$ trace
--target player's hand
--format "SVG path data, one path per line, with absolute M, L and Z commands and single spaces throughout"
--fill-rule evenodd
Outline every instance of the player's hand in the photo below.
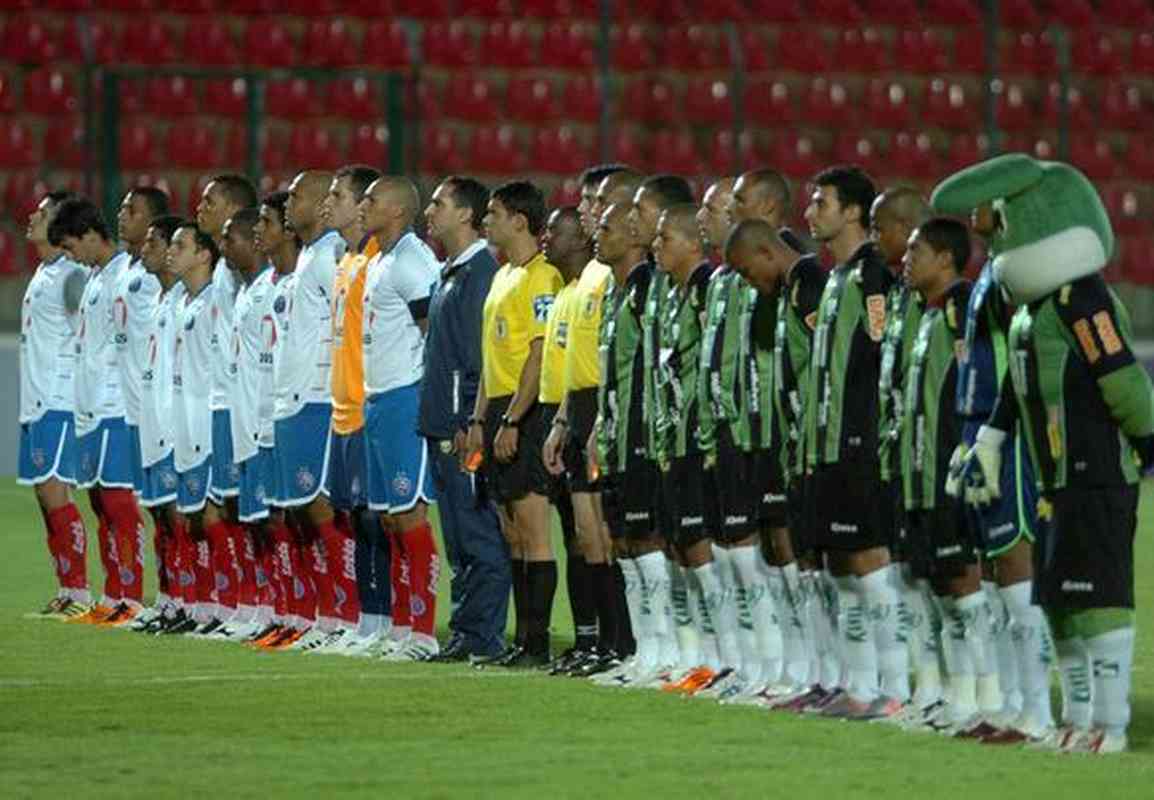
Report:
M 465 435 L 465 442 L 463 450 L 459 451 L 458 454 L 461 459 L 462 467 L 467 470 L 470 463 L 474 461 L 483 452 L 483 433 L 482 426 L 478 425 L 471 425 Z
M 1001 448 L 1007 436 L 1005 431 L 983 425 L 979 430 L 974 444 L 965 458 L 970 462 L 966 471 L 968 478 L 965 494 L 966 502 L 972 505 L 986 505 L 1000 497 Z
M 500 427 L 494 440 L 493 448 L 495 458 L 502 463 L 508 463 L 514 460 L 518 451 L 519 431 L 514 427 Z
M 467 454 L 467 433 L 463 430 L 459 430 L 454 435 L 452 441 L 452 453 L 460 459 Z
M 544 466 L 551 476 L 561 476 L 565 470 L 563 459 L 563 451 L 566 439 L 566 427 L 559 425 L 553 425 L 542 449 L 542 458 Z
M 947 496 L 957 498 L 962 495 L 964 470 L 967 463 L 968 448 L 963 444 L 959 444 L 954 450 L 950 460 L 944 490 Z

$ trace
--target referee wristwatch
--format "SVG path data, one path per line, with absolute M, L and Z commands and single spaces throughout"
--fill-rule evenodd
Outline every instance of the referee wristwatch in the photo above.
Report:
M 505 428 L 518 429 L 520 422 L 519 420 L 515 420 L 507 414 L 501 416 L 501 427 Z

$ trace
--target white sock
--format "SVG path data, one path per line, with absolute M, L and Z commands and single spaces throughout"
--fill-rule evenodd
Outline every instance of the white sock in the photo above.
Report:
M 799 617 L 795 597 L 800 597 L 800 578 L 795 562 L 779 567 L 768 565 L 762 559 L 773 604 L 777 613 L 783 644 L 783 682 L 795 686 L 802 686 L 810 684 L 809 654 L 804 635 L 804 626 Z
M 880 689 L 883 695 L 903 703 L 910 699 L 909 657 L 906 642 L 899 637 L 899 595 L 895 585 L 899 579 L 897 565 L 891 564 L 859 578 L 858 581 L 867 610 L 868 622 L 872 624 L 876 646 L 876 656 L 881 680 Z
M 1133 627 L 1125 627 L 1085 639 L 1092 663 L 1093 697 L 1093 725 L 1113 735 L 1124 735 L 1130 720 L 1130 693 L 1135 632 Z
M 992 614 L 986 591 L 980 587 L 977 591 L 956 599 L 956 607 L 963 619 L 965 627 L 965 642 L 973 659 L 976 681 L 976 695 L 979 711 L 986 715 L 996 714 L 1002 709 L 1003 701 L 998 676 L 996 654 L 991 636 Z
M 646 554 L 635 559 L 636 565 L 641 574 L 644 596 L 643 609 L 647 611 L 648 636 L 650 641 L 646 655 L 646 663 L 653 667 L 667 665 L 664 659 L 669 657 L 670 643 L 673 637 L 670 629 L 669 598 L 669 571 L 664 553 L 657 551 Z
M 382 616 L 377 614 L 367 614 L 362 612 L 359 618 L 357 630 L 358 637 L 365 638 L 375 635 L 380 629 L 382 620 Z
M 878 665 L 876 643 L 873 626 L 868 619 L 868 609 L 860 581 L 855 576 L 844 576 L 836 579 L 838 588 L 838 623 L 847 672 L 847 691 L 854 700 L 869 703 L 878 697 Z
M 975 667 L 972 650 L 967 641 L 965 621 L 955 598 L 946 596 L 938 598 L 943 619 L 942 645 L 947 675 L 947 696 L 950 719 L 955 722 L 961 722 L 975 715 L 978 709 L 977 705 Z
M 687 569 L 669 560 L 667 564 L 670 581 L 670 593 L 673 625 L 677 643 L 678 657 L 676 663 L 679 669 L 684 670 L 695 668 L 702 663 L 701 644 L 696 621 L 697 617 L 696 585 Z
M 724 612 L 726 588 L 716 562 L 710 562 L 691 569 L 699 587 L 698 602 L 700 624 L 698 630 L 700 635 L 705 666 L 716 672 L 724 666 L 729 666 L 726 661 L 733 658 L 736 648 L 736 614 L 732 615 L 732 625 Z M 722 651 L 722 639 L 726 639 L 725 652 Z
M 912 701 L 919 709 L 940 701 L 942 694 L 940 660 L 940 620 L 937 616 L 935 607 L 929 595 L 927 581 L 914 579 L 907 569 L 903 571 L 903 579 L 901 589 L 902 607 L 906 616 L 907 646 L 914 672 L 916 689 Z
M 999 592 L 1006 606 L 1010 621 L 1010 630 L 1022 699 L 1022 714 L 1046 729 L 1054 724 L 1050 692 L 1051 640 L 1045 615 L 1040 607 L 1032 603 L 1032 580 L 1027 580 L 1000 589 Z
M 800 585 L 799 596 L 795 604 L 803 634 L 807 665 L 806 673 L 809 684 L 820 682 L 821 672 L 820 644 L 817 618 L 821 605 L 817 592 L 815 572 L 805 571 L 800 574 Z
M 1015 720 L 1021 716 L 1023 701 L 1017 652 L 1013 638 L 1013 621 L 1000 589 L 995 589 L 989 599 L 994 611 L 995 626 L 992 632 L 992 644 L 996 656 L 998 673 L 1003 696 L 1003 706 L 1000 713 L 1004 720 Z
M 832 690 L 843 687 L 842 674 L 843 676 L 844 650 L 838 626 L 838 594 L 835 582 L 828 572 L 823 570 L 815 575 L 815 591 L 814 618 L 818 636 L 821 666 L 819 682 L 823 689 Z
M 1062 722 L 1080 730 L 1090 729 L 1093 709 L 1092 700 L 1092 678 L 1091 657 L 1085 641 L 1078 636 L 1063 640 L 1055 639 L 1054 644 L 1058 661 L 1063 703 L 1061 715 Z
M 651 610 L 645 606 L 645 590 L 643 576 L 636 559 L 620 559 L 620 563 L 624 579 L 626 602 L 636 646 L 635 660 L 652 666 L 656 658 L 655 645 L 651 633 Z
M 761 566 L 764 562 L 757 546 L 732 548 L 730 555 L 743 590 L 752 629 L 746 635 L 746 645 L 753 647 L 745 664 L 747 673 L 757 668 L 760 680 L 768 684 L 778 682 L 781 678 L 783 662 L 783 636 L 779 618 L 765 573 Z

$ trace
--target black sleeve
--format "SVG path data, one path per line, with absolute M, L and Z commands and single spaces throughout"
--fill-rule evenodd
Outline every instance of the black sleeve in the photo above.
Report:
M 947 328 L 955 342 L 963 340 L 965 335 L 965 319 L 970 297 L 972 292 L 972 283 L 963 280 L 952 289 L 947 300 L 945 317 Z
M 407 304 L 411 315 L 414 321 L 417 322 L 427 319 L 431 297 L 426 297 L 412 301 Z
M 1095 380 L 1135 363 L 1135 358 L 1118 320 L 1113 300 L 1105 283 L 1099 274 L 1075 282 L 1059 290 L 1056 306 L 1059 316 L 1074 337 L 1078 351 Z
M 816 259 L 808 259 L 798 267 L 803 270 L 799 275 L 790 301 L 797 315 L 807 323 L 807 327 L 812 331 L 816 324 L 816 313 L 821 300 L 827 278 L 826 274 Z
M 1018 417 L 1018 406 L 1010 374 L 1008 369 L 1003 378 L 998 397 L 993 410 L 986 424 L 1001 431 L 1009 432 L 1013 430 Z

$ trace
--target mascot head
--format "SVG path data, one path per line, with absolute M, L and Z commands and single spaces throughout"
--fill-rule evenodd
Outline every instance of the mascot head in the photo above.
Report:
M 997 227 L 989 242 L 995 277 L 1013 304 L 1025 304 L 1040 299 L 1065 284 L 1102 269 L 1113 254 L 1114 237 L 1106 210 L 1095 188 L 1083 174 L 1066 163 L 1036 160 L 1028 155 L 1013 153 L 992 158 L 951 175 L 935 188 L 930 202 L 936 211 L 963 216 L 980 206 L 990 203 L 997 216 Z

